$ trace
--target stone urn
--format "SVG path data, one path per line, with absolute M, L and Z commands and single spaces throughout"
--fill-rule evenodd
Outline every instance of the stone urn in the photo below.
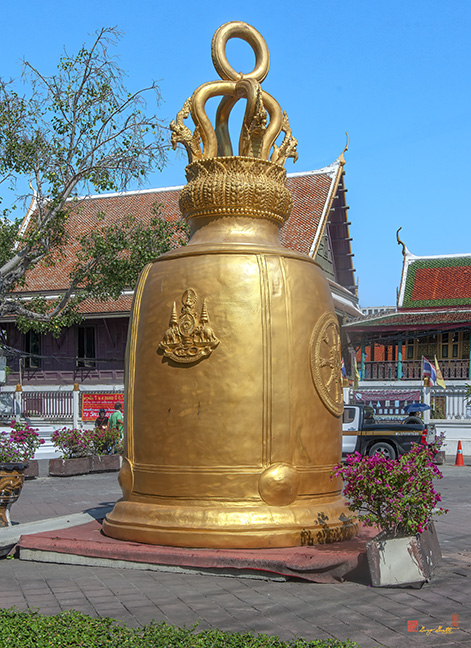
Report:
M 11 526 L 10 515 L 10 509 L 13 503 L 17 501 L 20 495 L 23 485 L 25 477 L 24 473 L 28 463 L 20 462 L 16 463 L 0 463 L 0 527 L 4 527 Z

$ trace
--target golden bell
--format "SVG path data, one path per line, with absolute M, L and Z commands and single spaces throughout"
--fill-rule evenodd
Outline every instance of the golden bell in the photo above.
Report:
M 187 184 L 180 193 L 180 208 L 192 227 L 189 245 L 161 256 L 143 270 L 135 295 L 127 349 L 126 401 L 126 455 L 119 479 L 124 495 L 104 521 L 104 533 L 119 539 L 172 546 L 251 548 L 293 546 L 347 539 L 356 533 L 356 525 L 347 514 L 339 480 L 330 475 L 341 454 L 340 418 L 343 411 L 339 329 L 328 285 L 320 267 L 310 258 L 280 246 L 279 229 L 291 212 L 291 197 L 285 185 L 284 160 L 298 156 L 286 114 L 260 84 L 268 72 L 269 58 L 265 41 L 253 27 L 240 22 L 223 25 L 213 37 L 212 57 L 221 80 L 204 84 L 197 89 L 172 124 L 174 145 L 181 141 L 188 151 Z M 236 74 L 225 58 L 226 41 L 235 36 L 245 39 L 254 49 L 257 64 L 249 75 Z M 233 157 L 228 128 L 229 113 L 240 97 L 248 100 L 237 155 Z M 205 102 L 212 96 L 222 96 L 214 130 L 205 113 Z M 193 134 L 183 123 L 190 113 L 196 126 Z M 274 142 L 282 131 L 285 138 L 279 147 Z

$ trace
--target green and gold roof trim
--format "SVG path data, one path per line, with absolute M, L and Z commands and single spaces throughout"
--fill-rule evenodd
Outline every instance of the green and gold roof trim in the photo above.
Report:
M 448 257 L 437 257 L 410 259 L 407 266 L 402 299 L 399 305 L 402 308 L 414 308 L 456 306 L 471 306 L 471 255 Z

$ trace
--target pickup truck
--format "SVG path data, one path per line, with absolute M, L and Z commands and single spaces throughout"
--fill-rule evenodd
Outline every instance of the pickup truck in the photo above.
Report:
M 406 423 L 386 422 L 376 423 L 370 409 L 360 405 L 344 405 L 342 432 L 342 455 L 357 451 L 364 455 L 372 456 L 377 453 L 381 453 L 388 458 L 394 459 L 410 451 L 413 443 L 432 443 L 435 438 L 435 426 L 427 426 L 418 419 L 416 423 Z

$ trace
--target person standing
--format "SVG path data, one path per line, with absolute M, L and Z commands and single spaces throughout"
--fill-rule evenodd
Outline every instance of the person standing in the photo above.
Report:
M 124 440 L 123 439 L 124 419 L 122 411 L 123 408 L 121 403 L 115 403 L 114 410 L 109 419 L 108 426 L 110 430 L 118 430 L 119 434 L 120 441 Z
M 100 409 L 98 418 L 95 421 L 95 427 L 100 429 L 101 430 L 106 430 L 108 425 L 109 420 L 106 416 L 106 410 L 104 409 Z

